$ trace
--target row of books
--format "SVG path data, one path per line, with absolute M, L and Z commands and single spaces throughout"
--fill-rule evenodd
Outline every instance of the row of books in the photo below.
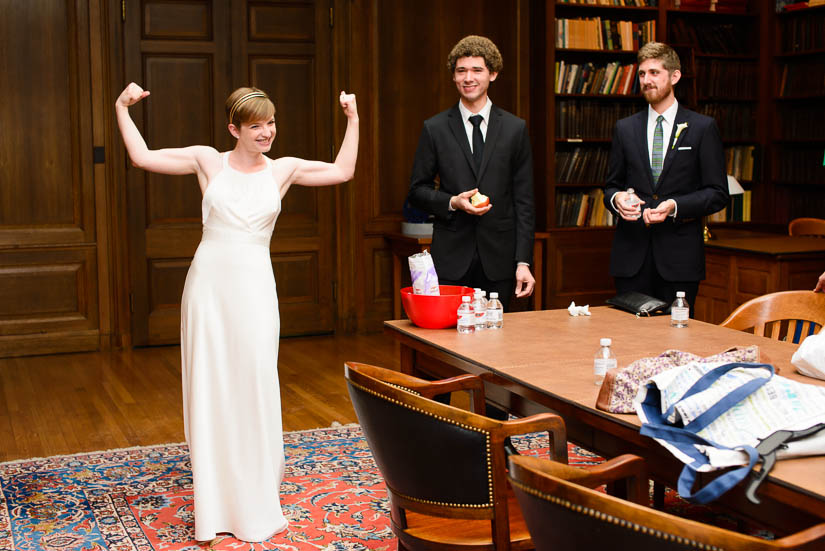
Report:
M 748 0 L 674 0 L 674 7 L 678 9 L 697 11 L 706 11 L 722 13 L 747 13 Z
M 777 164 L 775 176 L 775 180 L 782 183 L 799 184 L 815 184 L 825 189 L 825 159 L 823 159 L 823 147 L 797 147 L 790 145 L 782 147 L 777 158 Z
M 752 191 L 746 190 L 744 194 L 732 195 L 729 207 L 724 208 L 718 212 L 713 214 L 708 217 L 709 222 L 751 222 L 751 211 Z
M 821 6 L 825 5 L 825 0 L 809 0 L 805 1 L 783 0 L 777 0 L 777 5 L 776 12 L 779 13 L 780 11 L 789 12 L 808 9 L 806 8 Z
M 783 64 L 778 93 L 779 97 L 786 96 L 808 95 L 815 94 L 825 94 L 825 59 L 817 59 L 819 60 L 810 59 L 799 61 L 788 62 Z
M 604 192 L 600 187 L 587 192 L 556 192 L 556 218 L 557 226 L 564 227 L 609 226 L 615 225 L 617 221 L 610 210 L 605 207 L 603 202 Z
M 584 64 L 570 64 L 563 60 L 555 62 L 555 92 L 573 94 L 619 94 L 626 95 L 639 93 L 638 79 L 636 77 L 636 64 L 621 65 L 619 61 L 608 62 L 601 64 L 588 62 Z
M 597 101 L 583 100 L 558 100 L 556 104 L 556 118 L 555 137 L 565 139 L 611 139 L 615 123 L 620 119 L 631 115 L 641 109 L 638 105 L 625 103 L 627 102 L 606 104 Z
M 725 148 L 726 170 L 727 174 L 733 175 L 737 180 L 744 181 L 752 181 L 754 178 L 754 166 L 755 146 L 752 145 L 748 146 L 736 146 Z
M 802 139 L 825 140 L 825 110 L 822 99 L 816 99 L 814 103 L 800 102 L 782 102 L 779 106 L 777 117 L 780 125 L 782 138 L 791 139 Z
M 601 185 L 606 180 L 609 154 L 609 148 L 576 147 L 571 150 L 556 150 L 555 155 L 555 178 L 557 184 L 581 183 Z
M 780 39 L 782 53 L 793 53 L 825 49 L 825 12 L 808 14 L 804 17 L 785 18 L 780 21 L 781 26 Z
M 669 24 L 669 39 L 672 44 L 698 45 L 700 53 L 711 54 L 748 54 L 754 51 L 751 47 L 753 36 L 749 25 L 729 23 L 710 23 L 706 21 L 701 22 L 679 18 L 671 18 Z
M 756 109 L 753 103 L 718 103 L 702 103 L 696 110 L 700 113 L 715 119 L 724 140 L 756 140 Z
M 656 24 L 655 20 L 639 22 L 609 20 L 597 17 L 593 18 L 563 19 L 556 18 L 556 48 L 634 51 L 646 43 L 656 38 Z
M 657 0 L 557 0 L 557 3 L 563 4 L 584 5 L 615 6 L 646 7 L 657 7 Z
M 708 60 L 697 60 L 697 90 L 700 96 L 711 98 L 719 97 L 730 98 L 755 99 L 759 70 L 756 61 L 735 61 L 714 59 Z

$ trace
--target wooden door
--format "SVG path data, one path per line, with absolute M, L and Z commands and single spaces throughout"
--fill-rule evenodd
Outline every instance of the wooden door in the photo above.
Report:
M 326 11 L 310 1 L 246 2 L 223 0 L 205 0 L 174 3 L 163 0 L 127 1 L 124 28 L 125 81 L 135 80 L 153 93 L 131 111 L 150 148 L 209 144 L 223 151 L 235 146 L 226 128 L 224 100 L 235 87 L 251 84 L 267 91 L 276 103 L 278 134 L 270 156 L 294 155 L 307 158 L 329 159 L 331 143 L 329 73 L 329 30 Z M 132 335 L 134 345 L 174 343 L 179 341 L 180 299 L 187 271 L 201 234 L 201 197 L 195 177 L 160 176 L 129 167 L 127 171 L 131 283 Z M 270 246 L 280 301 L 282 334 L 317 333 L 332 330 L 333 191 L 294 188 L 286 199 Z
M 94 99 L 101 92 L 91 82 L 100 82 L 100 74 L 92 75 L 90 45 L 90 20 L 89 1 L 59 1 L 4 2 L 0 19 L 0 49 L 2 56 L 0 83 L 0 119 L 3 131 L 0 135 L 0 356 L 7 356 L 97 349 L 101 339 L 98 289 L 99 276 L 98 263 L 107 253 L 98 249 L 96 222 L 97 205 L 95 199 L 96 185 L 102 189 L 103 179 L 95 164 L 95 137 L 100 114 L 93 109 Z

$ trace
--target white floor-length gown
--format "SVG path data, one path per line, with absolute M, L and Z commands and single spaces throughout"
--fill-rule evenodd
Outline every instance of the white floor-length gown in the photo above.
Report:
M 228 153 L 223 153 L 221 170 L 210 182 L 202 199 L 203 236 L 187 275 L 182 299 L 181 326 L 182 379 L 185 433 L 191 456 L 194 494 L 195 538 L 200 541 L 212 540 L 218 533 L 227 532 L 244 541 L 262 541 L 285 529 L 288 523 L 282 512 L 278 493 L 284 468 L 281 408 L 277 369 L 279 329 L 278 302 L 269 251 L 270 239 L 281 205 L 279 189 L 272 176 L 270 159 L 265 170 L 251 174 L 241 173 L 228 166 Z

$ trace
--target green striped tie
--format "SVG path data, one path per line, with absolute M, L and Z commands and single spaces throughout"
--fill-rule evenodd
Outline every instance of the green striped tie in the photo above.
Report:
M 664 118 L 661 114 L 657 118 L 657 123 L 654 132 L 652 158 L 652 163 L 651 165 L 654 183 L 656 185 L 662 170 L 663 164 L 663 129 L 662 122 Z

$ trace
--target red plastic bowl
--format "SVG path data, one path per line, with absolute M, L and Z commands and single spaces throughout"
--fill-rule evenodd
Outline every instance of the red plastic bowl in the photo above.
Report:
M 461 297 L 465 295 L 473 296 L 473 289 L 468 287 L 448 285 L 439 285 L 441 295 L 415 295 L 411 286 L 400 289 L 402 304 L 408 318 L 416 325 L 423 328 L 436 329 L 455 327 L 457 322 L 457 310 L 461 302 Z

